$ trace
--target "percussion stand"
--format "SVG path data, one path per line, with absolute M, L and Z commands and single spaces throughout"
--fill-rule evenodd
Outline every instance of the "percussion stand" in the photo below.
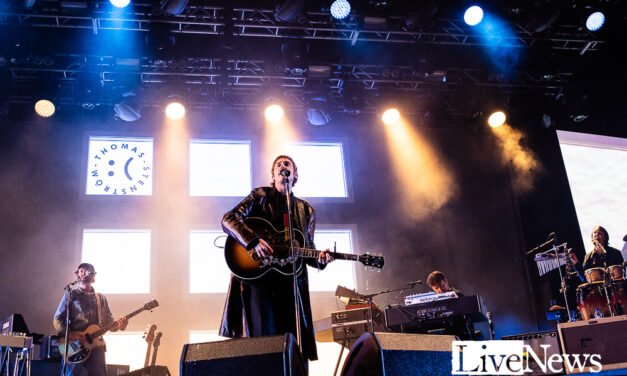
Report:
M 561 266 L 560 266 L 556 269 L 558 269 L 560 277 L 561 285 L 561 289 L 560 289 L 564 297 L 564 299 L 568 316 L 569 317 L 569 321 L 575 321 L 571 313 L 570 305 L 569 304 L 567 294 L 567 290 L 568 288 L 566 284 L 565 276 L 563 275 Z M 552 250 L 554 251 L 556 259 L 559 263 L 559 257 L 558 248 L 554 243 L 553 246 Z
M 615 316 L 615 314 L 607 287 L 608 283 L 608 275 L 607 270 L 608 266 L 606 256 L 607 258 L 607 252 L 605 248 L 602 244 L 596 240 L 594 240 L 595 245 L 598 245 L 602 249 L 603 263 L 604 268 L 603 269 L 604 273 L 603 286 L 605 293 L 607 305 L 608 306 L 611 317 Z
M 607 279 L 609 278 L 608 273 L 604 273 L 604 277 L 603 286 L 605 292 L 606 300 L 609 310 L 611 317 L 616 316 L 615 311 L 610 298 L 609 292 L 607 287 L 608 283 L 610 283 L 611 279 Z M 607 270 L 607 267 L 604 269 Z

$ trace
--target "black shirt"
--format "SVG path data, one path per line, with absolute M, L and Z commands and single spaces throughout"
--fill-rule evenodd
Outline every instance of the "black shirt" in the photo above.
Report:
M 584 270 L 597 267 L 606 268 L 613 265 L 619 265 L 623 264 L 624 260 L 622 255 L 620 251 L 614 248 L 609 246 L 605 246 L 607 253 L 598 253 L 594 250 L 586 254 L 584 259 L 583 266 Z

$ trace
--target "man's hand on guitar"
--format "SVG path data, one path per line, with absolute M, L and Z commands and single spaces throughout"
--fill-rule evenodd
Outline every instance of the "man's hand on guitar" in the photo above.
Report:
M 274 253 L 272 248 L 271 247 L 265 240 L 261 239 L 259 239 L 259 241 L 255 247 L 254 248 L 254 254 L 253 258 L 258 260 Z
M 128 320 L 125 316 L 121 317 L 117 320 L 118 326 L 118 330 L 125 330 L 128 324 Z
M 320 264 L 327 264 L 333 261 L 335 259 L 331 256 L 329 248 L 325 250 L 320 252 L 318 260 L 319 265 Z
M 69 333 L 69 338 L 70 342 L 78 341 L 81 345 L 85 343 L 85 337 L 84 332 L 78 332 L 74 331 Z

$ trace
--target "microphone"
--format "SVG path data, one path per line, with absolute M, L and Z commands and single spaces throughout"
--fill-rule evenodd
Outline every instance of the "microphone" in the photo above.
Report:
M 606 250 L 605 249 L 597 239 L 593 239 L 593 243 L 596 244 L 594 245 L 601 249 L 602 253 L 606 253 Z
M 290 172 L 290 171 L 284 168 L 283 167 L 280 171 L 280 175 L 284 176 L 285 177 L 289 177 L 291 173 Z
M 419 284 L 422 284 L 422 280 L 417 280 L 415 281 L 414 281 L 406 283 L 406 285 L 408 285 L 412 287 Z
M 73 286 L 77 284 L 78 282 L 79 284 L 79 279 L 78 277 L 75 281 L 71 282 L 64 287 L 64 290 L 68 291 L 71 290 L 71 286 Z

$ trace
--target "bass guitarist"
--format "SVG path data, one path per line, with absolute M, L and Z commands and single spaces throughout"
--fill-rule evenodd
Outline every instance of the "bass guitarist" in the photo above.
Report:
M 245 336 L 254 337 L 291 333 L 295 335 L 296 330 L 294 297 L 292 284 L 293 278 L 271 270 L 256 280 L 243 280 L 232 274 L 219 335 L 232 338 Z M 261 259 L 269 257 L 275 253 L 269 241 L 253 231 L 245 222 L 246 218 L 255 217 L 266 219 L 277 231 L 284 231 L 288 228 L 286 194 L 288 185 L 290 189 L 298 180 L 298 170 L 292 158 L 281 154 L 274 161 L 271 168 L 272 186 L 254 189 L 248 196 L 223 217 L 222 224 L 223 230 L 249 251 L 251 256 Z M 317 360 L 317 355 L 308 284 L 307 268 L 303 265 L 302 270 L 298 276 L 301 338 L 304 359 Z M 295 232 L 299 231 L 304 235 L 303 244 L 296 244 L 301 247 L 314 248 L 315 212 L 308 203 L 292 196 L 292 220 Z M 318 258 L 297 261 L 323 270 L 327 263 L 334 260 L 328 252 L 321 252 Z M 289 243 L 287 238 L 284 243 Z
M 70 341 L 78 341 L 82 344 L 85 340 L 84 336 L 80 333 L 93 324 L 104 326 L 114 322 L 114 319 L 104 295 L 97 293 L 91 285 L 95 282 L 96 271 L 93 265 L 88 263 L 81 263 L 75 272 L 77 278 L 78 288 L 70 291 L 64 295 L 54 316 L 54 325 L 60 336 L 64 336 L 66 325 L 66 299 L 70 299 L 70 337 Z M 78 364 L 72 364 L 68 362 L 66 375 L 79 376 L 106 376 L 105 346 L 93 347 L 90 355 L 85 362 Z M 117 320 L 118 325 L 113 327 L 112 331 L 125 330 L 129 322 L 124 316 Z

